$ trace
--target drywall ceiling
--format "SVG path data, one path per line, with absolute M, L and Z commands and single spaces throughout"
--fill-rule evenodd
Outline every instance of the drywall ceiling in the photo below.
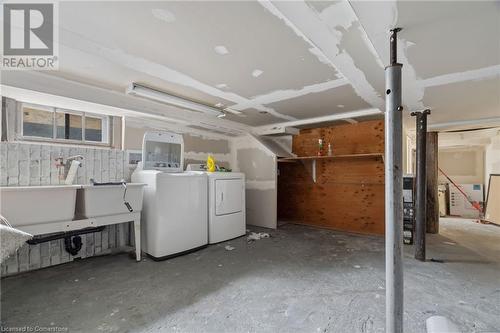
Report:
M 455 122 L 461 126 L 467 126 L 467 122 L 474 122 L 476 127 L 489 126 L 492 117 L 500 119 L 500 41 L 498 37 L 500 30 L 500 1 L 414 1 L 362 2 L 352 1 L 351 5 L 383 62 L 388 64 L 386 29 L 392 26 L 400 26 L 404 28 L 399 37 L 399 59 L 403 66 L 403 101 L 409 110 L 418 110 L 424 108 L 432 108 L 432 114 L 429 118 L 429 123 L 437 128 L 442 128 L 438 124 L 445 123 L 450 126 Z M 406 121 L 411 123 L 415 122 L 407 116 Z
M 345 114 L 349 118 L 349 112 L 370 109 L 375 114 L 384 110 L 384 65 L 388 63 L 388 29 L 401 25 L 399 59 L 403 66 L 403 99 L 407 111 L 430 107 L 434 111 L 429 120 L 430 124 L 476 121 L 500 117 L 500 4 L 493 1 L 430 2 L 426 1 L 298 1 L 227 1 L 193 2 L 187 1 L 59 2 L 59 70 L 41 73 L 19 72 L 2 72 L 1 84 L 123 108 L 155 117 L 159 121 L 162 116 L 189 122 L 193 127 L 234 135 L 253 127 L 330 115 Z M 132 82 L 137 82 L 210 105 L 222 104 L 242 112 L 242 116 L 231 115 L 222 120 L 124 95 L 125 89 Z M 410 127 L 413 121 L 407 114 L 406 121 Z

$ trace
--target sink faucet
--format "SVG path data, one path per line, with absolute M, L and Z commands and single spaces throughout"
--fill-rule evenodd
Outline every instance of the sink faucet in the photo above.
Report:
M 66 160 L 61 156 L 55 159 L 56 163 L 56 167 L 58 168 L 59 178 L 60 181 L 65 181 L 66 184 L 72 184 L 76 173 L 76 169 L 70 173 L 73 160 L 78 162 L 77 166 L 82 166 L 82 162 L 84 158 L 82 155 L 76 155 L 66 158 Z
M 74 160 L 83 161 L 84 157 L 81 155 L 76 155 L 66 158 L 66 161 L 65 166 L 68 167 L 70 166 L 72 161 Z

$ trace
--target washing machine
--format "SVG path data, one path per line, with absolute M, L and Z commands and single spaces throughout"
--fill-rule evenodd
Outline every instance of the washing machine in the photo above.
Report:
M 150 131 L 145 133 L 143 140 L 143 160 L 132 174 L 132 181 L 148 184 L 144 190 L 143 208 L 141 218 L 142 250 L 154 259 L 161 260 L 193 251 L 208 245 L 208 178 L 206 174 L 198 173 L 183 172 L 183 140 L 182 135 L 168 132 Z
M 208 232 L 209 244 L 217 243 L 245 235 L 246 231 L 245 187 L 245 174 L 236 172 L 207 172 L 205 164 L 189 164 L 187 168 L 187 172 L 201 174 L 205 174 L 208 178 Z

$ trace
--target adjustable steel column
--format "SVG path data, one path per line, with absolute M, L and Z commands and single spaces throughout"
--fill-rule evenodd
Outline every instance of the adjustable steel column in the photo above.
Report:
M 431 111 L 427 109 L 421 112 L 412 112 L 411 115 L 416 117 L 416 189 L 415 212 L 415 258 L 421 261 L 426 261 L 426 243 L 425 239 L 426 235 L 426 202 L 427 198 L 426 191 L 426 145 L 427 123 L 427 116 Z
M 397 32 L 402 29 L 396 28 L 390 31 L 390 65 L 385 68 L 386 96 L 385 127 L 385 253 L 386 275 L 386 333 L 403 333 L 403 278 L 402 255 L 403 231 L 403 209 L 402 186 L 402 108 L 401 103 L 402 87 L 401 74 L 402 64 L 397 63 Z

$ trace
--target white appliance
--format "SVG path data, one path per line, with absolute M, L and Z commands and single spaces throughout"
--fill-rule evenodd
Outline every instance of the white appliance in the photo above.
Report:
M 479 218 L 480 213 L 477 209 L 473 207 L 460 191 L 452 184 L 449 184 L 450 194 L 450 215 L 463 216 L 461 217 Z M 483 184 L 457 184 L 464 193 L 466 194 L 470 201 L 477 202 L 482 204 L 484 200 L 483 191 Z
M 189 164 L 187 168 L 187 172 L 195 172 L 199 174 L 206 174 L 208 177 L 208 221 L 209 243 L 212 244 L 224 241 L 245 235 L 246 231 L 245 187 L 245 176 L 243 173 L 231 172 L 207 172 L 204 164 Z
M 142 236 L 143 251 L 158 260 L 167 258 L 196 250 L 208 244 L 208 194 L 207 175 L 200 173 L 183 172 L 183 142 L 182 135 L 165 132 L 146 132 L 143 141 L 143 161 L 139 163 L 132 176 L 133 181 L 147 184 L 144 190 L 144 201 L 142 213 Z

